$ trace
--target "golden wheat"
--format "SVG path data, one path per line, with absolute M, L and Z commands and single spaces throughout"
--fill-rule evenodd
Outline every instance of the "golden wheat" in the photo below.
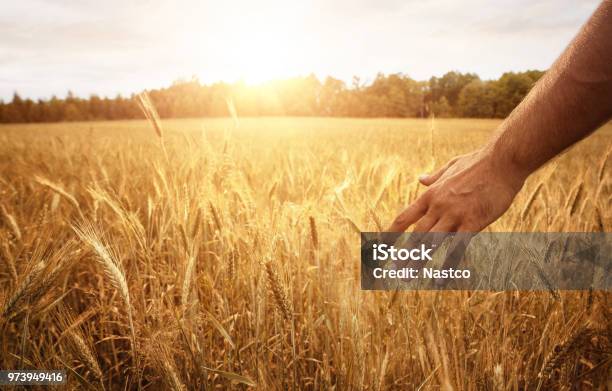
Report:
M 268 281 L 268 286 L 273 296 L 278 309 L 282 316 L 286 321 L 290 321 L 292 318 L 292 307 L 289 301 L 285 286 L 282 283 L 279 276 L 274 267 L 272 261 L 265 261 L 265 268 Z
M 0 318 L 2 367 L 19 369 L 64 368 L 68 375 L 66 388 L 149 389 L 298 389 L 377 390 L 412 389 L 496 390 L 574 387 L 605 387 L 610 367 L 610 292 L 557 292 L 544 275 L 541 292 L 361 292 L 359 281 L 360 232 L 384 228 L 405 206 L 425 191 L 415 178 L 433 166 L 480 146 L 499 122 L 491 120 L 426 120 L 299 118 L 238 119 L 164 120 L 162 125 L 149 97 L 141 102 L 149 121 L 0 126 Z M 611 125 L 606 126 L 530 179 L 507 213 L 487 229 L 493 232 L 536 229 L 550 231 L 609 230 Z M 581 324 L 596 330 L 592 337 L 581 337 Z M 518 265 L 537 278 L 541 271 L 528 265 Z
M 586 343 L 593 333 L 592 327 L 587 326 L 583 326 L 568 336 L 566 340 L 555 346 L 546 358 L 542 367 L 538 375 L 540 382 L 537 389 L 539 390 L 544 382 L 550 379 L 554 371 L 560 369 L 566 362 L 569 358 L 581 349 L 584 349 Z

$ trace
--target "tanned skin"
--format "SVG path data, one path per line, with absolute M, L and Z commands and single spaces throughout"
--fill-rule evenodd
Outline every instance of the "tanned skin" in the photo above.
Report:
M 529 175 L 570 146 L 586 137 L 612 117 L 612 0 L 604 0 L 567 48 L 525 98 L 503 122 L 486 145 L 474 152 L 454 158 L 436 172 L 419 178 L 420 182 L 429 188 L 419 198 L 395 218 L 388 232 L 403 232 L 414 224 L 414 232 L 478 232 L 497 220 L 509 207 Z

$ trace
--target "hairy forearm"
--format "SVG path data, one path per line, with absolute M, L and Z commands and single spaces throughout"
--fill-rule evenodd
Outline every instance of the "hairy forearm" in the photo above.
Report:
M 576 37 L 550 69 L 534 87 L 525 99 L 502 124 L 486 148 L 497 158 L 501 165 L 513 169 L 523 179 L 566 148 L 585 137 L 612 117 L 612 0 L 605 0 Z

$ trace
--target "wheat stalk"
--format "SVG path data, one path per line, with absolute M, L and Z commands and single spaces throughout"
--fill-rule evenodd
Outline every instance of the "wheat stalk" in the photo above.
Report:
M 597 224 L 597 228 L 599 232 L 606 232 L 606 227 L 604 221 L 603 214 L 600 208 L 597 206 L 595 211 L 595 215 Z
M 238 257 L 237 252 L 232 250 L 229 254 L 228 269 L 228 278 L 231 284 L 234 280 L 235 282 L 236 272 L 236 267 L 237 259 Z
M 107 277 L 113 286 L 120 294 L 126 306 L 129 326 L 131 334 L 133 357 L 138 368 L 138 356 L 136 352 L 136 336 L 132 312 L 132 308 L 130 299 L 130 295 L 126 278 L 120 267 L 120 262 L 109 249 L 105 246 L 100 238 L 91 224 L 84 223 L 79 227 L 73 226 L 73 229 L 79 238 L 93 250 L 97 257 L 98 264 L 101 265 Z
M 119 262 L 109 249 L 105 246 L 91 225 L 87 224 L 83 224 L 82 226 L 73 228 L 78 237 L 93 250 L 97 257 L 98 263 L 102 266 L 107 277 L 113 286 L 118 290 L 126 305 L 130 308 L 130 296 L 127 281 L 123 272 L 120 267 Z
M 7 211 L 3 204 L 0 203 L 0 211 L 4 220 L 10 228 L 15 238 L 19 241 L 21 241 L 22 237 L 21 231 L 14 216 Z
M 83 216 L 80 207 L 80 205 L 74 196 L 73 196 L 65 190 L 64 191 L 63 187 L 45 178 L 36 175 L 34 178 L 35 181 L 42 185 L 47 187 L 66 199 L 68 201 L 75 207 L 81 216 Z
M 64 331 L 62 336 L 66 335 L 68 342 L 66 346 L 79 361 L 86 366 L 89 371 L 93 374 L 100 383 L 103 389 L 104 388 L 102 380 L 103 374 L 98 362 L 94 356 L 92 348 L 85 340 L 79 326 L 79 320 L 75 321 L 72 315 L 64 306 L 60 306 L 55 315 L 56 320 L 61 326 Z
M 146 90 L 137 96 L 137 102 L 141 110 L 147 119 L 152 125 L 156 134 L 159 138 L 163 140 L 164 134 L 159 115 Z
M 235 129 L 239 127 L 239 122 L 236 108 L 235 107 L 233 100 L 231 97 L 227 97 L 226 100 L 227 107 L 230 114 L 234 122 Z
M 312 242 L 313 249 L 317 250 L 319 247 L 319 237 L 316 222 L 313 216 L 309 216 L 309 221 L 311 238 Z
M 41 273 L 35 284 L 32 285 L 28 300 L 30 302 L 36 302 L 47 292 L 51 289 L 56 282 L 59 276 L 71 263 L 73 259 L 70 255 L 74 248 L 74 242 L 72 240 L 68 242 L 60 249 L 48 257 L 48 259 L 45 263 L 45 272 Z
M 372 208 L 368 208 L 368 210 L 376 226 L 377 231 L 379 232 L 383 232 L 384 230 L 384 228 L 380 220 L 373 209 Z
M 138 105 L 148 121 L 150 122 L 154 130 L 160 141 L 161 148 L 167 162 L 169 162 L 169 158 L 167 152 L 165 144 L 164 133 L 163 128 L 161 124 L 161 120 L 157 111 L 147 92 L 145 91 L 138 95 L 137 100 Z
M 536 198 L 540 192 L 543 186 L 543 182 L 540 182 L 536 188 L 531 194 L 524 207 L 520 215 L 521 216 L 521 220 L 524 220 Z
M 0 249 L 2 252 L 2 257 L 4 258 L 9 270 L 9 272 L 14 282 L 17 282 L 18 276 L 14 258 L 11 252 L 9 245 L 9 238 L 5 238 L 4 236 L 0 236 L 0 241 L 2 242 L 0 245 Z
M 503 390 L 505 382 L 504 381 L 504 373 L 502 365 L 498 364 L 496 364 L 493 370 L 493 377 L 494 389 L 497 390 Z
M 222 225 L 220 217 L 216 208 L 213 204 L 213 203 L 209 201 L 209 208 L 213 216 L 214 222 L 218 230 L 221 232 Z
M 38 261 L 26 275 L 21 283 L 10 297 L 6 300 L 2 310 L 3 317 L 7 317 L 14 311 L 17 304 L 22 300 L 28 297 L 35 288 L 39 276 L 43 270 L 45 265 L 43 261 Z
M 569 215 L 572 216 L 575 212 L 579 203 L 581 202 L 584 185 L 584 183 L 580 182 L 578 186 L 575 189 L 572 197 L 568 199 L 568 203 L 570 211 L 569 210 Z
M 47 248 L 40 246 L 36 247 L 30 261 L 34 265 L 24 278 L 22 282 L 11 296 L 7 300 L 1 313 L 7 316 L 14 312 L 18 304 L 25 300 L 30 304 L 34 304 L 38 302 L 40 298 L 52 288 L 56 282 L 58 276 L 63 272 L 73 259 L 70 255 L 74 248 L 74 241 L 70 240 L 58 250 L 50 254 Z
M 196 239 L 200 231 L 201 222 L 202 216 L 202 210 L 198 205 L 197 210 L 196 217 L 193 224 L 191 232 L 191 238 Z
M 611 155 L 612 155 L 612 147 L 610 147 L 601 162 L 598 172 L 598 178 L 599 182 L 603 182 L 604 174 L 606 170 L 607 164 Z
M 545 381 L 550 379 L 554 371 L 560 368 L 574 353 L 583 348 L 588 339 L 593 335 L 593 329 L 587 325 L 580 328 L 569 336 L 566 340 L 554 347 L 545 360 L 538 376 L 540 380 L 537 389 L 539 391 Z
M 166 346 L 159 340 L 153 344 L 151 355 L 152 360 L 158 367 L 164 375 L 164 380 L 173 391 L 185 391 L 187 389 L 179 377 L 177 371 L 175 362 L 171 354 Z
M 191 282 L 193 278 L 193 275 L 195 271 L 195 266 L 197 258 L 197 252 L 189 255 L 188 257 L 187 266 L 185 272 L 185 276 L 183 281 L 181 299 L 182 304 L 185 309 L 188 304 L 191 291 Z
M 279 310 L 283 317 L 287 321 L 291 321 L 293 311 L 292 306 L 288 299 L 287 292 L 270 260 L 265 263 L 265 268 L 267 276 L 268 286 L 273 296 Z

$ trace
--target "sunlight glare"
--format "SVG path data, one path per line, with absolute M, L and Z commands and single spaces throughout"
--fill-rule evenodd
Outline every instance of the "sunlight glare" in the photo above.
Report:
M 295 14 L 299 12 L 296 8 L 291 8 L 284 4 L 279 3 L 276 7 L 267 7 L 264 11 L 255 4 L 246 5 L 239 14 L 233 14 L 231 18 L 231 24 L 223 25 L 213 38 L 203 32 L 192 34 L 188 45 L 195 48 L 200 47 L 202 42 L 206 42 L 208 46 L 212 44 L 215 50 L 200 54 L 198 61 L 201 70 L 198 76 L 208 80 L 207 73 L 211 72 L 207 65 L 207 58 L 215 56 L 224 63 L 223 69 L 217 69 L 214 77 L 221 80 L 232 81 L 241 80 L 248 84 L 258 84 L 275 79 L 290 77 L 305 73 L 311 61 L 304 61 L 302 54 L 304 46 L 308 44 L 310 34 L 302 23 L 298 22 Z

